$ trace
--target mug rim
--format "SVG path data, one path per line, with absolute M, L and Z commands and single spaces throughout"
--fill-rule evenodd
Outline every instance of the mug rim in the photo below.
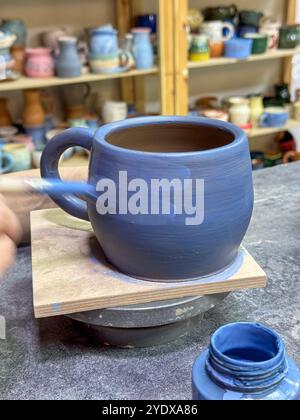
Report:
M 248 142 L 246 133 L 240 128 L 228 122 L 201 117 L 184 117 L 176 116 L 174 117 L 161 116 L 157 117 L 141 117 L 128 119 L 104 125 L 97 130 L 94 137 L 94 140 L 110 151 L 138 157 L 144 156 L 153 157 L 162 157 L 175 158 L 189 156 L 187 157 L 200 156 L 208 156 L 213 154 L 232 150 L 246 142 Z M 195 152 L 177 152 L 173 153 L 161 152 L 149 152 L 136 150 L 125 148 L 111 144 L 106 139 L 108 135 L 112 134 L 125 129 L 137 128 L 146 125 L 165 125 L 167 124 L 174 124 L 204 126 L 222 130 L 233 136 L 233 141 L 228 144 L 212 149 L 193 151 Z

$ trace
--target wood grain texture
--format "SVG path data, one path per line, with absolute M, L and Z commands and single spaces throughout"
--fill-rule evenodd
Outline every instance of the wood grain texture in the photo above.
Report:
M 98 244 L 95 239 L 90 224 L 71 217 L 59 209 L 35 211 L 31 215 L 32 251 L 33 293 L 34 310 L 36 318 L 50 317 L 105 308 L 178 298 L 188 296 L 194 296 L 214 294 L 237 290 L 266 287 L 266 274 L 250 255 L 246 253 L 243 265 L 237 273 L 227 280 L 209 279 L 187 283 L 175 283 L 170 284 L 146 282 L 129 277 L 118 272 L 107 263 Z
M 189 95 L 189 86 L 188 57 L 187 53 L 188 49 L 187 24 L 186 20 L 188 12 L 188 0 L 174 0 L 175 4 L 174 8 L 175 8 L 174 18 L 175 24 L 174 36 L 175 48 L 174 50 L 175 58 L 175 109 L 176 115 L 186 115 L 188 111 Z
M 297 21 L 296 20 L 297 0 L 287 0 L 286 3 L 286 23 L 289 25 L 293 24 Z M 283 64 L 283 74 L 282 79 L 284 83 L 291 84 L 292 80 L 293 56 L 286 58 L 285 57 Z
M 174 23 L 174 0 L 159 0 L 159 36 L 160 42 L 159 46 L 160 66 L 161 101 L 161 114 L 166 116 L 171 115 L 175 115 L 175 90 L 174 81 L 175 83 L 174 74 L 174 30 L 175 32 Z

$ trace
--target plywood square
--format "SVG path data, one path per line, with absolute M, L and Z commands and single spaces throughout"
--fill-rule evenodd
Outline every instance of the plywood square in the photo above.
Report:
M 37 318 L 49 317 L 93 310 L 193 296 L 215 294 L 245 289 L 266 287 L 266 274 L 250 255 L 246 251 L 240 250 L 243 256 L 241 266 L 235 274 L 226 276 L 217 275 L 213 277 L 192 282 L 167 284 L 150 282 L 134 279 L 119 272 L 107 262 L 95 238 L 90 224 L 79 220 L 68 215 L 59 209 L 35 211 L 31 215 L 32 251 L 33 289 L 33 298 L 35 314 Z

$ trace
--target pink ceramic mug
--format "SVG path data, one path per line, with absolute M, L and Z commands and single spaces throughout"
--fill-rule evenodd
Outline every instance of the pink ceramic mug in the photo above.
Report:
M 47 48 L 31 48 L 26 50 L 27 58 L 25 69 L 25 72 L 28 77 L 36 78 L 40 78 L 53 77 L 54 75 L 54 62 L 53 58 L 51 54 L 51 50 Z

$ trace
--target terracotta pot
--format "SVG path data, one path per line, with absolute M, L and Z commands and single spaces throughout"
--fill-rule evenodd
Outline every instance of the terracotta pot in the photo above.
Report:
M 45 117 L 45 113 L 41 103 L 40 91 L 36 90 L 28 90 L 24 92 L 25 104 L 23 115 L 23 124 L 28 127 L 33 127 L 40 126 L 44 125 Z
M 67 119 L 70 120 L 77 119 L 83 119 L 86 112 L 85 107 L 84 105 L 74 105 L 72 106 L 68 106 L 67 109 Z
M 5 98 L 0 98 L 0 127 L 7 127 L 12 125 L 12 119 L 7 108 L 7 99 Z
M 11 49 L 11 54 L 15 61 L 15 70 L 21 74 L 24 74 L 25 64 L 25 60 L 26 56 L 25 47 L 13 46 Z

